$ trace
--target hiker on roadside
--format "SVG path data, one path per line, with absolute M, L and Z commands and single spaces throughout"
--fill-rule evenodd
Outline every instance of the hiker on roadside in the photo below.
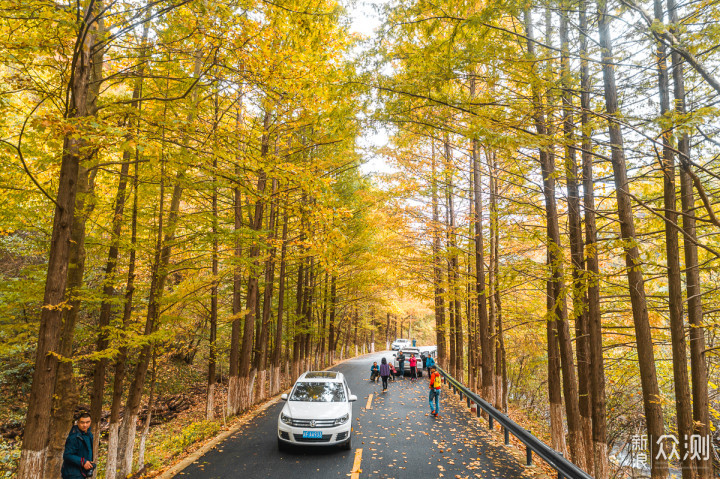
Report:
M 410 375 L 411 381 L 415 381 L 417 378 L 417 360 L 415 356 L 415 354 L 411 354 L 411 356 L 409 360 L 410 371 Z
M 382 381 L 383 388 L 383 392 L 387 391 L 388 383 L 388 379 L 390 375 L 390 368 L 385 357 L 383 357 L 380 366 L 379 370 Z
M 398 371 L 397 371 L 391 361 L 388 363 L 390 370 L 390 380 L 395 383 L 396 377 L 398 375 Z
M 440 392 L 442 385 L 442 381 L 440 373 L 437 372 L 434 365 L 429 369 L 430 373 L 429 390 L 429 402 L 431 410 L 431 414 L 436 417 L 440 417 L 439 414 L 439 404 Z M 434 408 L 433 405 L 433 399 L 434 401 Z
M 399 351 L 397 355 L 398 367 L 399 373 L 402 378 L 404 378 L 404 363 L 406 358 L 405 357 L 403 352 Z
M 377 363 L 378 362 L 373 362 L 373 364 L 370 369 L 371 373 L 370 380 L 374 382 L 377 382 L 377 380 L 380 374 L 379 373 L 379 367 Z
M 435 366 L 435 362 L 431 355 L 429 353 L 424 364 L 424 365 L 427 370 L 429 371 L 430 368 Z
M 62 479 L 79 479 L 92 477 L 95 467 L 93 460 L 93 435 L 90 429 L 91 423 L 91 415 L 85 412 L 80 414 L 75 424 L 72 428 L 66 440 L 63 456 L 63 463 L 61 471 L 61 475 Z

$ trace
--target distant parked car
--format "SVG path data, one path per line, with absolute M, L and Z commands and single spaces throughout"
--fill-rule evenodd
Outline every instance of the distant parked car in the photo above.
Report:
M 286 402 L 278 419 L 278 449 L 283 450 L 290 445 L 325 446 L 338 445 L 347 450 L 351 450 L 352 416 L 352 403 L 358 399 L 351 393 L 343 374 L 335 371 L 309 371 L 301 375 L 296 382 L 290 394 L 282 394 L 281 398 Z
M 391 349 L 395 351 L 399 350 L 407 346 L 410 346 L 411 343 L 409 339 L 396 339 L 392 344 Z
M 409 360 L 413 353 L 417 361 L 417 376 L 422 378 L 422 373 L 425 368 L 424 362 L 422 357 L 420 348 L 409 346 L 401 348 L 401 352 L 405 355 L 404 371 L 404 375 L 410 375 L 410 369 Z M 397 370 L 399 367 L 399 363 L 397 359 L 397 354 L 393 354 L 393 364 Z

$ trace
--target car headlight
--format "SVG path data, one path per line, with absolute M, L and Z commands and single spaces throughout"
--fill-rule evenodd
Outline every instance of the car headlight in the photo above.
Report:
M 336 419 L 335 421 L 335 425 L 341 425 L 345 423 L 349 420 L 349 413 L 341 417 Z
M 292 419 L 291 417 L 286 415 L 283 413 L 282 412 L 280 418 L 283 423 L 290 425 L 292 425 Z

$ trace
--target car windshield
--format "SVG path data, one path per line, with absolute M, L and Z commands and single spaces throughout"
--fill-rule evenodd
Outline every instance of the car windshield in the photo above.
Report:
M 289 399 L 292 401 L 319 402 L 341 402 L 345 401 L 345 393 L 342 383 L 336 382 L 299 382 L 296 385 Z

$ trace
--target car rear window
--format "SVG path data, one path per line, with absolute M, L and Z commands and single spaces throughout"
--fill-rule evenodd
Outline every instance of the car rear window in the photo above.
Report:
M 301 382 L 297 383 L 289 399 L 292 401 L 319 402 L 341 402 L 345 401 L 345 394 L 343 385 L 339 382 Z

